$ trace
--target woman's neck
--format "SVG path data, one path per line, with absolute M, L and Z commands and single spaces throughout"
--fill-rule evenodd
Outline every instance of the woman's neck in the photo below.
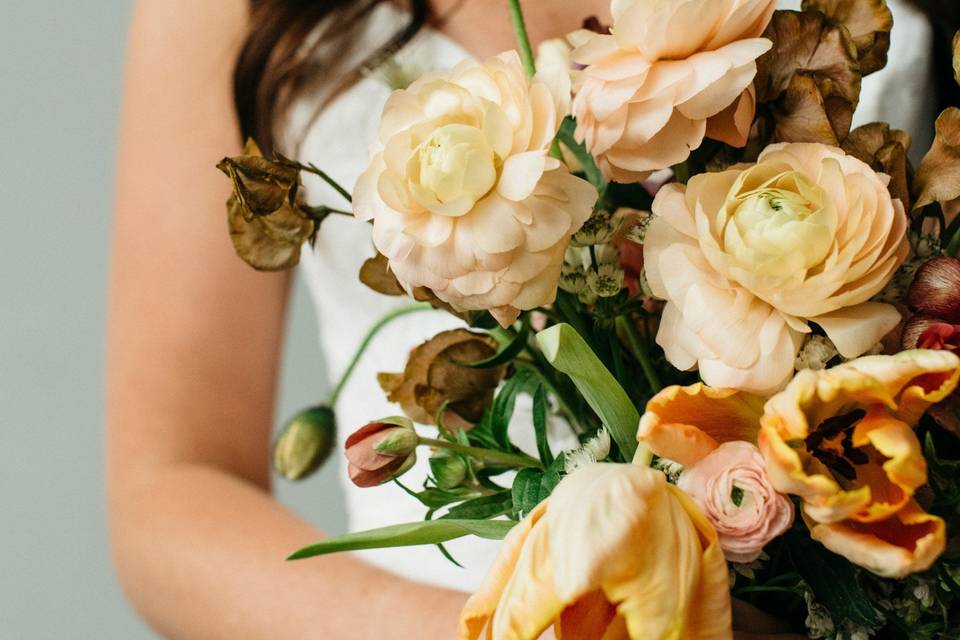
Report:
M 438 23 L 435 27 L 458 43 L 473 55 L 482 58 L 517 47 L 507 8 L 507 0 L 433 0 L 432 4 Z M 584 19 L 591 16 L 598 16 L 602 22 L 609 22 L 609 0 L 582 0 L 574 3 L 564 0 L 527 0 L 523 5 L 529 35 L 534 46 L 547 39 L 561 37 L 582 26 Z

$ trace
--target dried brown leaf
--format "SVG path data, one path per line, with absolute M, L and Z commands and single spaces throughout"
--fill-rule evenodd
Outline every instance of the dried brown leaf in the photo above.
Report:
M 365 261 L 358 277 L 363 284 L 380 294 L 390 296 L 401 296 L 407 293 L 389 268 L 389 263 L 387 258 L 378 252 L 376 256 Z
M 889 124 L 877 122 L 864 125 L 852 131 L 842 145 L 843 149 L 848 153 L 868 164 L 875 170 L 887 174 L 890 178 L 889 190 L 892 196 L 899 199 L 909 211 L 910 204 L 909 191 L 909 170 L 908 154 L 911 144 L 911 138 L 909 134 L 901 130 L 891 128 Z
M 847 29 L 856 48 L 861 74 L 865 76 L 877 71 L 886 66 L 890 42 L 890 35 L 893 25 L 893 16 L 885 0 L 804 0 L 802 7 L 806 10 L 815 9 L 826 15 L 830 21 Z
M 764 35 L 775 43 L 773 48 L 758 60 L 758 72 L 756 82 L 758 101 L 768 106 L 775 121 L 773 129 L 776 139 L 783 141 L 815 141 L 836 144 L 847 136 L 855 109 L 859 101 L 861 78 L 857 57 L 857 50 L 847 29 L 833 24 L 819 11 L 777 11 Z
M 315 223 L 295 207 L 285 204 L 269 215 L 254 215 L 234 196 L 227 202 L 229 232 L 237 255 L 255 269 L 263 271 L 279 271 L 289 269 L 298 264 L 302 246 L 314 233 Z
M 919 209 L 936 202 L 947 205 L 960 198 L 960 108 L 950 107 L 941 114 L 936 123 L 936 133 L 933 145 L 923 160 L 917 172 L 914 188 L 917 195 L 913 209 Z

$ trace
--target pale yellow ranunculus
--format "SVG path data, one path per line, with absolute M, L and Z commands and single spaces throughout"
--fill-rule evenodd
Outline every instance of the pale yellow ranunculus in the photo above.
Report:
M 657 339 L 671 364 L 683 370 L 698 368 L 702 379 L 713 387 L 732 388 L 769 395 L 783 388 L 793 375 L 796 358 L 804 338 L 818 325 L 846 359 L 865 354 L 902 321 L 896 307 L 872 300 L 891 279 L 908 256 L 907 221 L 902 202 L 890 198 L 887 177 L 840 149 L 822 144 L 773 144 L 762 153 L 755 164 L 734 166 L 727 171 L 698 174 L 686 184 L 668 184 L 658 193 L 652 207 L 655 217 L 645 237 L 644 266 L 653 295 L 667 301 Z
M 517 52 L 508 52 L 481 62 L 468 59 L 450 70 L 427 73 L 404 90 L 395 92 L 385 105 L 369 167 L 359 179 L 354 192 L 354 214 L 373 223 L 373 241 L 399 282 L 408 290 L 424 286 L 457 310 L 489 310 L 505 327 L 515 320 L 520 312 L 552 303 L 555 297 L 564 255 L 572 236 L 590 216 L 598 196 L 596 189 L 550 155 L 550 148 L 571 101 L 569 70 L 549 63 L 533 80 L 526 77 Z
M 635 465 L 617 464 L 594 464 L 581 467 L 563 480 L 556 490 L 510 533 L 482 588 L 468 601 L 461 618 L 460 640 L 534 640 L 552 625 L 559 640 L 729 640 L 733 637 L 728 571 L 715 531 L 688 495 L 666 482 L 663 473 Z

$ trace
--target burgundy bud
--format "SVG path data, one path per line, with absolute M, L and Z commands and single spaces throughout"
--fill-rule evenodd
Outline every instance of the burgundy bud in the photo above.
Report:
M 923 264 L 917 272 L 909 292 L 909 304 L 923 315 L 953 324 L 960 323 L 960 260 L 948 257 L 934 258 Z

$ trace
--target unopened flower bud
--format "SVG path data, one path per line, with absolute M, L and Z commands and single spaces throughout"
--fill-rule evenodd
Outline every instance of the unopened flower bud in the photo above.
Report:
M 467 473 L 467 464 L 461 456 L 447 450 L 442 449 L 435 452 L 429 460 L 433 476 L 439 488 L 449 490 L 460 486 L 465 480 Z
M 419 439 L 411 421 L 404 417 L 391 417 L 365 425 L 347 439 L 345 447 L 351 481 L 359 487 L 370 487 L 377 486 L 403 474 L 411 468 L 416 460 L 416 449 Z
M 274 446 L 274 468 L 281 476 L 292 481 L 301 480 L 316 472 L 329 456 L 333 449 L 336 431 L 336 422 L 334 412 L 327 406 L 318 406 L 303 411 L 290 420 L 284 427 Z

